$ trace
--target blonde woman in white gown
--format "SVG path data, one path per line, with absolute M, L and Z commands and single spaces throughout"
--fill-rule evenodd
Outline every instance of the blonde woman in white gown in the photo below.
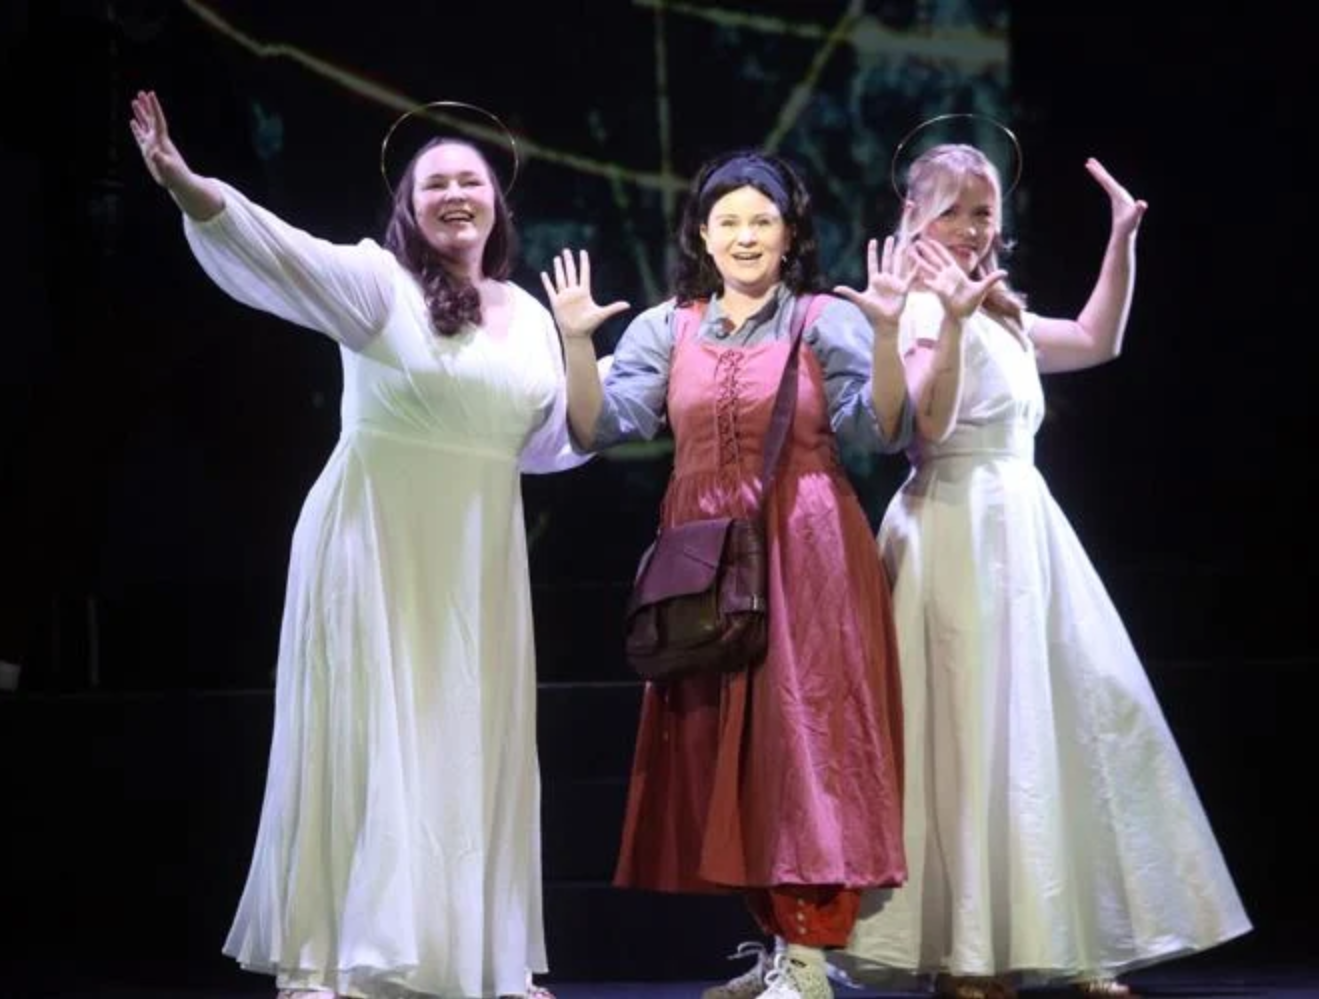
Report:
M 1177 746 L 1118 614 L 1070 526 L 1033 463 L 1033 440 L 1045 411 L 1039 374 L 1083 369 L 1117 357 L 1132 297 L 1136 235 L 1146 205 L 1132 198 L 1094 159 L 1086 167 L 1112 201 L 1112 232 L 1094 291 L 1075 321 L 1030 313 L 999 270 L 1001 189 L 994 166 L 974 147 L 943 145 L 930 150 L 911 164 L 901 227 L 873 278 L 898 300 L 911 287 L 897 329 L 917 412 L 911 476 L 888 507 L 878 539 L 893 587 L 904 705 L 906 887 L 869 894 L 848 947 L 835 962 L 852 975 L 879 981 L 898 973 L 933 976 L 941 994 L 969 999 L 1011 996 L 1017 984 L 1050 981 L 1089 995 L 1128 996 L 1116 975 L 1144 965 L 1205 949 L 1249 931 L 1249 923 Z
M 400 179 L 385 244 L 332 245 L 286 224 L 224 183 L 192 173 L 170 139 L 158 99 L 144 92 L 133 103 L 132 129 L 151 175 L 181 206 L 187 242 L 206 273 L 231 297 L 334 339 L 343 361 L 342 436 L 304 504 L 293 538 L 276 681 L 274 726 L 265 796 L 250 873 L 224 951 L 249 969 L 274 975 L 284 995 L 488 997 L 522 995 L 531 989 L 528 972 L 546 970 L 542 918 L 533 639 L 520 475 L 579 464 L 567 444 L 563 367 L 557 331 L 546 309 L 507 280 L 513 234 L 503 196 L 485 160 L 471 145 L 447 139 L 422 147 Z

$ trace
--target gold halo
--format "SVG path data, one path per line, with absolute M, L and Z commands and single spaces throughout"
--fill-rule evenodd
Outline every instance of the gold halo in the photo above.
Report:
M 482 107 L 461 101 L 447 100 L 437 100 L 415 106 L 396 118 L 387 131 L 381 144 L 380 159 L 380 171 L 382 179 L 392 198 L 395 193 L 394 187 L 389 180 L 386 165 L 386 161 L 389 144 L 395 132 L 407 119 L 432 109 L 444 107 L 466 109 L 480 114 L 495 124 L 502 133 L 513 159 L 513 171 L 508 183 L 503 188 L 503 193 L 506 198 L 515 185 L 519 173 L 520 163 L 516 142 L 512 133 L 498 116 Z M 488 135 L 479 137 L 489 139 Z
M 986 122 L 999 129 L 1009 139 L 1015 154 L 1015 168 L 1011 182 L 1003 192 L 1002 196 L 1006 198 L 1015 190 L 1021 179 L 1023 168 L 1023 156 L 1020 143 L 1013 131 L 997 120 L 989 116 L 976 113 L 947 113 L 934 116 L 922 122 L 906 134 L 898 144 L 891 161 L 890 176 L 892 186 L 901 201 L 906 199 L 906 193 L 899 185 L 897 172 L 898 162 L 904 150 L 921 131 L 937 123 L 952 119 L 974 119 Z

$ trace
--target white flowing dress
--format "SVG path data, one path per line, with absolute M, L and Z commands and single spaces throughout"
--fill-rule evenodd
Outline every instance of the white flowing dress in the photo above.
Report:
M 965 376 L 956 427 L 944 443 L 917 445 L 910 478 L 890 502 L 878 540 L 892 581 L 904 703 L 905 845 L 911 880 L 902 889 L 868 893 L 849 946 L 835 961 L 853 976 L 878 981 L 895 972 L 983 975 L 1016 973 L 1027 982 L 1111 974 L 1210 947 L 1251 929 L 1186 767 L 1120 617 L 1065 517 L 1033 464 L 1033 440 L 1044 414 L 1043 394 L 1026 316 L 1026 343 L 984 313 L 976 313 L 965 330 Z M 937 338 L 943 309 L 931 293 L 912 294 L 902 325 L 903 346 Z
M 342 434 L 304 505 L 293 536 L 275 690 L 275 715 L 265 795 L 249 876 L 224 951 L 249 969 L 275 974 L 282 986 L 333 990 L 343 995 L 473 997 L 522 994 L 528 971 L 546 971 L 541 898 L 539 778 L 535 741 L 534 652 L 520 471 L 554 471 L 582 462 L 568 447 L 562 357 L 553 319 L 534 298 L 512 285 L 513 319 L 505 339 L 472 327 L 446 339 L 432 332 L 420 288 L 389 252 L 369 240 L 345 247 L 299 232 L 226 186 L 226 209 L 207 222 L 184 221 L 190 247 L 209 276 L 233 298 L 335 338 L 343 361 Z

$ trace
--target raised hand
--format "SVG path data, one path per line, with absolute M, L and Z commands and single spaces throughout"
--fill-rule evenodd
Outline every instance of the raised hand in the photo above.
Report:
M 1092 157 L 1086 161 L 1086 168 L 1110 197 L 1112 212 L 1112 232 L 1114 236 L 1125 237 L 1135 233 L 1148 206 L 1145 201 L 1134 199 L 1129 192 L 1112 177 L 1099 161 Z
M 868 284 L 862 292 L 843 286 L 836 286 L 833 292 L 857 305 L 877 330 L 896 330 L 910 290 L 918 272 L 895 252 L 895 239 L 891 236 L 885 239 L 881 260 L 876 239 L 869 240 L 867 248 Z
M 971 278 L 946 247 L 932 239 L 922 239 L 914 243 L 914 261 L 923 285 L 940 299 L 946 312 L 950 317 L 960 320 L 967 318 L 977 310 L 992 287 L 1006 277 L 1006 270 L 997 270 L 978 280 Z
M 129 125 L 145 164 L 153 179 L 164 188 L 174 191 L 191 173 L 178 150 L 170 138 L 164 113 L 155 92 L 138 92 L 132 103 L 133 117 Z
M 554 278 L 553 282 L 543 270 L 540 275 L 557 325 L 565 338 L 589 338 L 602 322 L 630 307 L 628 302 L 616 301 L 606 306 L 600 306 L 593 299 L 590 287 L 590 271 L 589 256 L 585 250 L 580 251 L 580 268 L 574 261 L 571 251 L 566 249 L 553 259 Z

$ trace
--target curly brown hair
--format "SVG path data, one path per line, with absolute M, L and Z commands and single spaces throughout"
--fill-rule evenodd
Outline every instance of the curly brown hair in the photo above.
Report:
M 386 226 L 384 245 L 420 284 L 434 329 L 440 336 L 452 336 L 468 323 L 479 325 L 482 320 L 479 292 L 470 282 L 454 276 L 444 267 L 441 256 L 425 238 L 417 224 L 412 201 L 417 164 L 428 151 L 442 144 L 464 145 L 471 149 L 481 161 L 494 189 L 494 223 L 482 255 L 482 271 L 485 276 L 497 280 L 507 279 L 512 270 L 517 248 L 516 234 L 503 192 L 486 160 L 475 147 L 459 140 L 441 137 L 430 140 L 413 155 L 395 189 L 391 216 Z

